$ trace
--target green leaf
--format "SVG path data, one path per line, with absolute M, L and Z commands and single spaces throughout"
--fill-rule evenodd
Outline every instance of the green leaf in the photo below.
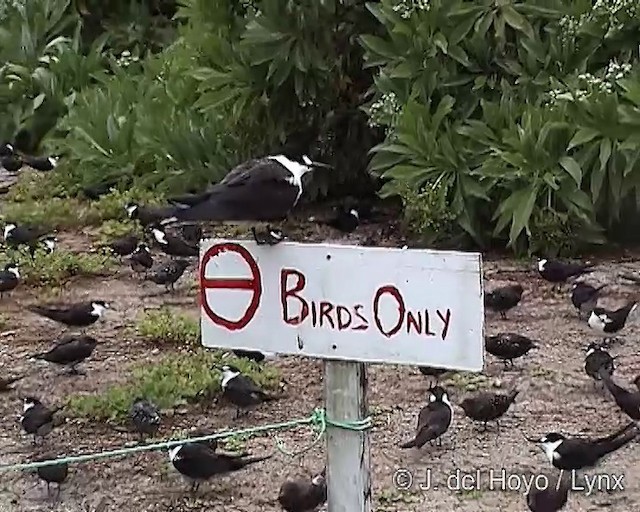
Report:
M 447 54 L 447 51 L 448 45 L 446 37 L 440 32 L 438 32 L 434 37 L 434 44 L 445 54 Z
M 592 140 L 596 137 L 600 135 L 600 131 L 590 128 L 580 128 L 575 134 L 569 143 L 567 150 L 574 148 L 584 144 Z
M 612 144 L 610 139 L 602 139 L 600 146 L 599 161 L 600 159 L 600 167 L 601 171 L 604 171 L 612 152 Z
M 467 53 L 459 46 L 450 46 L 448 49 L 448 55 L 466 67 L 470 66 L 470 62 Z
M 510 238 L 509 245 L 513 245 L 519 236 L 523 229 L 528 228 L 528 223 L 534 208 L 538 192 L 538 186 L 536 185 L 527 190 L 523 190 L 519 192 L 520 195 L 518 205 L 513 214 L 513 221 L 511 226 L 509 238 Z
M 580 187 L 582 180 L 582 170 L 579 164 L 571 157 L 566 156 L 559 159 L 559 163 L 575 181 L 578 187 Z
M 534 39 L 534 34 L 533 29 L 525 17 L 518 12 L 511 6 L 504 6 L 501 10 L 504 21 L 513 28 L 525 34 L 528 38 Z
M 383 39 L 379 37 L 371 35 L 360 35 L 360 41 L 363 47 L 368 51 L 374 54 L 377 54 L 387 58 L 392 59 L 398 55 L 393 51 L 393 47 Z
M 432 119 L 432 129 L 437 130 L 444 119 L 452 110 L 455 103 L 455 99 L 451 95 L 446 95 L 441 99 L 435 112 Z

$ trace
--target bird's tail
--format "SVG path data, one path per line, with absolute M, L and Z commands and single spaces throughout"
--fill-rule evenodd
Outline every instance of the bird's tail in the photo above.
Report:
M 238 469 L 249 465 L 267 460 L 273 457 L 273 456 L 274 455 L 271 454 L 263 456 L 252 457 L 241 459 L 233 459 L 239 463 Z
M 603 456 L 613 452 L 627 444 L 636 438 L 638 434 L 638 431 L 635 423 L 631 422 L 619 431 L 610 436 L 599 441 L 598 446 L 599 455 Z
M 415 438 L 411 440 L 400 445 L 399 448 L 404 449 L 412 448 L 416 446 L 416 440 Z
M 601 291 L 602 290 L 609 285 L 605 284 L 604 284 L 595 288 L 594 295 Z
M 25 377 L 25 375 L 19 375 L 6 380 L 5 383 L 6 385 L 10 385 L 18 381 L 19 381 Z
M 262 401 L 267 402 L 278 400 L 278 399 L 282 397 L 269 394 L 263 392 L 262 394 L 261 392 L 261 397 Z
M 509 392 L 507 396 L 508 399 L 510 403 L 513 403 L 520 391 L 517 389 L 515 388 Z
M 611 442 L 619 438 L 624 437 L 633 431 L 634 438 L 637 434 L 637 427 L 635 422 L 629 422 L 623 427 L 608 436 L 598 439 L 598 444 L 602 443 L 606 444 Z
M 176 196 L 168 199 L 168 202 L 175 206 L 179 208 L 183 208 L 186 206 L 190 207 L 205 201 L 212 195 L 208 192 L 193 194 L 189 194 L 181 196 Z
M 51 312 L 51 310 L 47 308 L 40 306 L 28 306 L 28 310 L 36 314 L 43 316 L 48 316 Z
M 42 359 L 45 357 L 46 353 L 47 352 L 43 352 L 41 353 L 37 353 L 30 356 L 29 359 Z

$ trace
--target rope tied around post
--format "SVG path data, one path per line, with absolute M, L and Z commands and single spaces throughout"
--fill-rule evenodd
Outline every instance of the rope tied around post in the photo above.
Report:
M 293 457 L 309 451 L 321 440 L 328 426 L 356 431 L 363 431 L 372 427 L 372 420 L 370 416 L 363 420 L 347 421 L 335 421 L 327 418 L 325 408 L 316 408 L 309 417 L 234 431 L 227 431 L 209 435 L 183 439 L 165 441 L 161 442 L 87 454 L 57 458 L 43 461 L 0 465 L 0 472 L 33 470 L 42 467 L 64 464 L 87 462 L 97 460 L 126 456 L 131 454 L 165 449 L 189 443 L 207 441 L 216 439 L 245 438 L 268 432 L 282 430 L 289 430 L 300 426 L 311 425 L 313 430 L 318 433 L 310 445 L 296 452 L 290 452 L 285 449 L 282 441 L 274 435 L 276 446 L 281 453 Z

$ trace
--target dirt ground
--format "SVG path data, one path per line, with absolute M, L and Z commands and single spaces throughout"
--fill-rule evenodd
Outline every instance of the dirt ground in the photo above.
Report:
M 493 428 L 481 434 L 455 406 L 454 421 L 441 446 L 426 446 L 420 450 L 398 450 L 397 445 L 413 434 L 419 408 L 424 404 L 428 381 L 413 367 L 369 365 L 370 407 L 376 423 L 372 432 L 373 508 L 377 511 L 525 511 L 523 477 L 550 469 L 543 453 L 525 441 L 522 435 L 537 436 L 554 431 L 577 435 L 605 435 L 628 421 L 610 400 L 595 391 L 583 368 L 585 346 L 596 337 L 578 320 L 566 294 L 553 294 L 528 262 L 485 261 L 486 290 L 510 282 L 520 282 L 525 288 L 524 300 L 504 321 L 489 313 L 486 322 L 487 334 L 512 330 L 539 340 L 542 347 L 517 362 L 514 370 L 505 371 L 501 363 L 487 355 L 483 375 L 456 374 L 444 382 L 455 405 L 476 386 L 505 389 L 516 384 L 521 391 L 516 404 L 503 418 L 499 436 Z M 118 308 L 88 331 L 102 341 L 85 365 L 86 377 L 61 376 L 59 370 L 28 360 L 29 355 L 47 348 L 61 329 L 49 321 L 29 313 L 24 306 L 45 300 L 41 290 L 22 287 L 0 304 L 9 324 L 0 335 L 0 361 L 5 372 L 30 374 L 11 391 L 0 396 L 0 465 L 28 460 L 34 455 L 30 439 L 19 430 L 20 396 L 33 393 L 48 404 L 58 404 L 71 394 L 94 392 L 126 379 L 131 365 L 158 360 L 171 348 L 163 346 L 160 351 L 132 335 L 129 328 L 143 309 L 159 307 L 168 297 L 156 295 L 158 286 L 134 280 L 125 265 L 114 277 L 95 280 L 80 279 L 70 284 L 57 300 L 68 301 L 100 296 Z M 251 512 L 280 510 L 276 502 L 279 486 L 287 478 L 308 475 L 324 467 L 323 444 L 294 460 L 277 452 L 272 459 L 235 475 L 210 482 L 193 498 L 163 452 L 152 452 L 115 459 L 73 465 L 58 502 L 47 500 L 46 489 L 32 473 L 0 473 L 0 511 L 139 511 L 178 512 L 196 510 Z M 206 404 L 183 407 L 167 416 L 159 435 L 163 439 L 192 428 L 224 429 L 305 417 L 323 402 L 321 361 L 281 356 L 271 363 L 281 370 L 288 399 L 265 404 L 248 417 L 234 422 L 232 409 Z M 640 510 L 640 449 L 634 442 L 606 460 L 595 472 L 624 476 L 624 491 L 586 493 L 575 491 L 566 510 L 577 511 L 607 509 L 630 512 Z M 44 448 L 54 455 L 89 453 L 135 443 L 135 435 L 110 426 L 69 418 L 50 435 Z M 589 281 L 612 284 L 602 302 L 605 306 L 618 305 L 640 291 L 640 286 L 623 284 L 617 275 L 622 268 L 640 270 L 640 259 L 630 255 L 622 262 L 602 261 Z M 640 370 L 637 342 L 639 328 L 633 324 L 625 329 L 625 341 L 611 349 L 619 358 L 618 380 L 627 387 Z M 193 271 L 179 282 L 179 292 L 171 298 L 171 305 L 196 317 L 199 313 Z M 307 429 L 279 433 L 289 449 L 304 448 L 313 437 Z M 256 455 L 276 450 L 272 435 L 247 440 L 246 448 Z M 455 490 L 455 475 L 476 474 L 481 476 L 476 489 Z M 77 235 L 60 235 L 62 245 L 80 250 L 88 242 Z M 354 241 L 377 235 L 376 228 L 368 225 L 347 238 Z M 326 229 L 309 228 L 310 238 L 330 240 L 338 237 Z M 514 489 L 499 490 L 500 484 L 496 479 L 502 470 Z M 412 488 L 400 490 L 396 481 L 405 482 L 407 470 L 414 476 Z M 434 489 L 419 489 L 429 469 Z

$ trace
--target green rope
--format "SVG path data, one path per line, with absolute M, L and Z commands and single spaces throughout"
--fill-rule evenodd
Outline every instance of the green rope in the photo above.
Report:
M 41 467 L 83 462 L 102 459 L 125 456 L 130 454 L 163 449 L 188 443 L 230 438 L 247 437 L 276 430 L 285 430 L 310 424 L 317 434 L 314 440 L 308 447 L 296 452 L 290 452 L 285 449 L 282 441 L 275 437 L 277 449 L 287 455 L 294 456 L 304 453 L 311 449 L 318 443 L 325 433 L 328 426 L 355 431 L 363 431 L 372 427 L 372 421 L 370 417 L 363 420 L 349 421 L 336 421 L 327 419 L 325 410 L 317 407 L 309 417 L 301 419 L 277 423 L 235 431 L 228 431 L 210 435 L 162 442 L 88 454 L 65 457 L 36 462 L 0 465 L 0 472 L 32 470 Z

